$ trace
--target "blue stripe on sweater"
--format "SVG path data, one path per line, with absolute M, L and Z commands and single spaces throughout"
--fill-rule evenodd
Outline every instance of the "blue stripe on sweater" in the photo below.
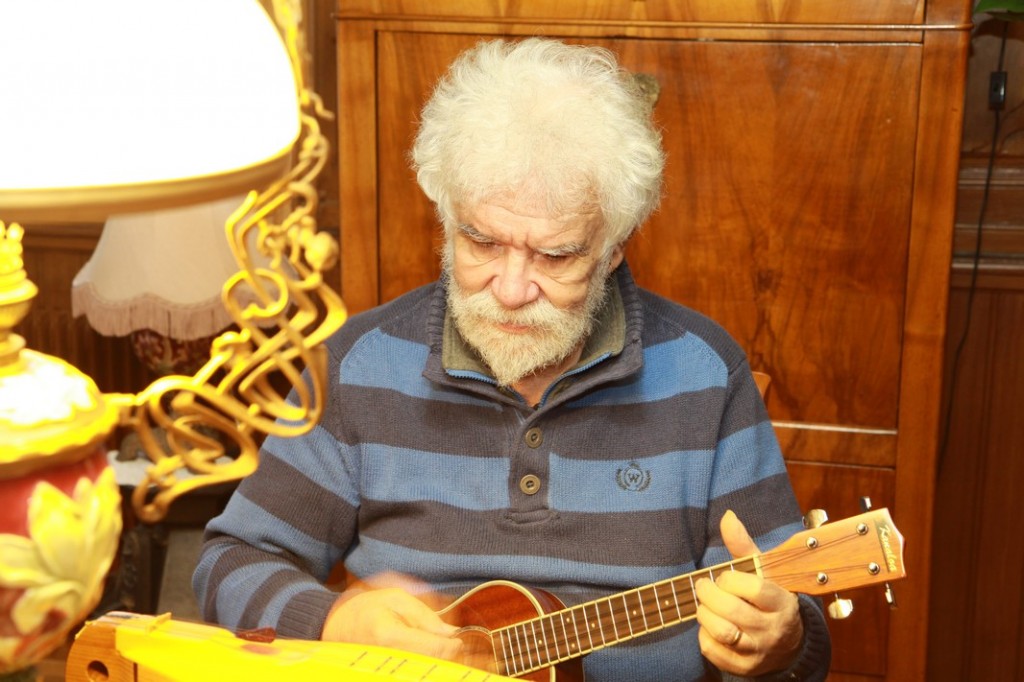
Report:
M 289 601 L 298 594 L 314 589 L 320 590 L 324 589 L 323 585 L 312 581 L 305 583 L 298 581 L 289 584 L 285 587 L 281 588 L 269 602 L 260 617 L 257 627 L 278 627 L 280 618 Z
M 342 553 L 330 544 L 315 539 L 283 521 L 239 493 L 231 497 L 223 515 L 216 517 L 209 522 L 206 532 L 226 532 L 257 549 L 279 556 L 283 550 L 308 559 L 308 568 L 317 580 L 326 580 L 334 564 Z M 219 594 L 236 594 L 233 590 L 225 590 L 221 588 Z M 266 538 L 273 538 L 282 544 L 267 542 Z M 222 521 L 229 519 L 223 528 Z
M 350 449 L 341 443 L 318 423 L 307 434 L 291 437 L 268 436 L 263 447 L 262 457 L 276 457 L 297 470 L 310 480 L 339 496 L 352 506 L 359 506 L 359 494 L 352 483 L 358 477 L 358 469 L 350 460 Z M 300 456 L 287 456 L 292 452 L 300 453 Z
M 713 498 L 728 494 L 749 485 L 752 480 L 762 480 L 785 472 L 783 459 L 764 456 L 775 443 L 771 423 L 765 422 L 736 432 L 721 442 L 717 454 L 710 451 L 676 451 L 632 462 L 608 463 L 561 457 L 553 453 L 550 460 L 551 469 L 549 498 L 552 508 L 566 511 L 604 513 L 621 510 L 653 511 L 678 509 L 682 507 L 704 508 L 709 489 Z
M 621 682 L 632 682 L 652 680 L 696 680 L 705 679 L 703 660 L 700 656 L 681 656 L 680 652 L 700 651 L 697 641 L 698 627 L 678 625 L 670 629 L 671 637 L 654 639 L 640 638 L 623 645 L 604 648 L 589 654 L 584 660 L 584 670 L 592 666 L 601 673 L 601 678 Z M 652 661 L 659 661 L 658 670 L 652 670 Z
M 718 454 L 714 459 L 713 488 L 710 492 L 711 499 L 733 492 L 749 485 L 753 481 L 760 481 L 779 474 L 786 474 L 785 463 L 781 456 L 771 456 L 772 450 L 778 452 L 778 445 L 770 422 L 765 421 L 731 434 L 719 443 Z
M 554 558 L 524 555 L 456 555 L 416 550 L 371 538 L 363 535 L 346 560 L 346 566 L 355 576 L 366 577 L 386 566 L 391 570 L 416 575 L 442 589 L 454 583 L 462 583 L 477 576 L 499 576 L 526 585 L 544 585 L 549 583 L 552 576 L 559 576 L 561 581 L 566 583 L 581 582 L 600 585 L 621 585 L 625 589 L 659 581 L 694 570 L 693 565 L 644 567 L 611 565 Z M 600 551 L 595 551 L 595 559 L 601 555 Z
M 280 564 L 272 562 L 257 562 L 231 572 L 225 576 L 219 586 L 216 598 L 216 610 L 218 622 L 229 627 L 236 627 L 241 620 L 248 604 L 248 600 L 237 598 L 241 594 L 257 594 L 264 582 L 271 577 Z M 272 613 L 271 619 L 275 619 L 280 615 L 279 611 L 264 611 L 263 618 Z M 295 586 L 301 589 L 308 589 L 308 585 L 300 583 Z M 276 625 L 276 621 L 269 624 Z
M 493 401 L 485 400 L 466 393 L 452 390 L 438 390 L 437 386 L 422 376 L 429 352 L 429 346 L 387 335 L 377 328 L 363 335 L 341 362 L 339 379 L 341 383 L 359 386 L 392 390 L 417 398 L 478 406 L 500 411 L 501 406 Z
M 209 580 L 211 571 L 224 553 L 233 547 L 227 544 L 220 544 L 212 546 L 206 546 L 198 559 L 196 567 L 192 577 L 192 588 L 196 595 L 199 605 L 205 604 L 207 597 L 207 591 L 210 587 Z
M 719 356 L 700 338 L 692 334 L 687 334 L 682 337 L 644 349 L 644 368 L 641 372 L 639 384 L 632 382 L 606 388 L 572 403 L 572 407 L 582 407 L 649 402 L 666 399 L 684 392 L 695 392 L 714 387 L 725 387 L 728 380 L 728 370 Z M 659 372 L 653 373 L 645 369 L 657 366 Z
M 590 513 L 607 513 L 619 510 L 640 511 L 676 510 L 682 507 L 703 507 L 712 472 L 713 456 L 712 451 L 677 451 L 643 459 L 634 463 L 624 461 L 616 463 L 565 458 L 553 454 L 550 460 L 550 503 L 553 508 L 566 511 Z
M 443 503 L 469 510 L 505 509 L 511 504 L 508 495 L 509 461 L 504 458 L 468 457 L 394 447 L 381 444 L 363 444 L 362 449 L 362 494 L 367 499 L 395 502 L 415 502 L 424 500 Z

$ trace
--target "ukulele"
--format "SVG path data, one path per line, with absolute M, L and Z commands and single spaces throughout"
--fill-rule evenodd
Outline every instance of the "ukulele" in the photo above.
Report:
M 438 613 L 447 622 L 461 627 L 458 635 L 464 642 L 464 663 L 505 676 L 541 682 L 583 682 L 582 655 L 696 618 L 695 582 L 729 571 L 740 571 L 761 576 L 790 591 L 818 595 L 905 578 L 903 540 L 886 509 L 882 508 L 798 533 L 774 549 L 567 608 L 555 596 L 543 590 L 525 587 L 509 581 L 491 581 L 478 586 Z

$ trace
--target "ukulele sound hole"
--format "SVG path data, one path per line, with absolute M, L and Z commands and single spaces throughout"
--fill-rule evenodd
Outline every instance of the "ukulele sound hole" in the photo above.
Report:
M 465 665 L 491 673 L 498 673 L 495 653 L 493 649 L 490 633 L 482 628 L 472 626 L 462 628 L 456 635 L 464 643 L 458 662 Z

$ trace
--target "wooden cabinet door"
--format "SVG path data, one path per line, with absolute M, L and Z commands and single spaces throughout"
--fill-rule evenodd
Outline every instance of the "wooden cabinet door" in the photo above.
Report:
M 966 32 L 955 21 L 929 32 L 912 27 L 925 16 L 923 1 L 884 3 L 896 26 L 771 26 L 686 24 L 703 0 L 663 4 L 684 13 L 667 21 L 617 25 L 595 9 L 594 17 L 526 20 L 509 7 L 455 21 L 414 11 L 360 15 L 359 2 L 342 3 L 338 33 L 343 295 L 355 311 L 383 302 L 437 277 L 440 230 L 432 207 L 417 187 L 407 160 L 419 111 L 437 80 L 457 54 L 484 38 L 540 34 L 605 46 L 616 52 L 627 69 L 652 76 L 661 86 L 655 113 L 669 155 L 662 207 L 631 241 L 626 256 L 640 284 L 721 321 L 747 351 L 753 367 L 773 376 L 767 401 L 803 508 L 825 507 L 833 518 L 856 514 L 861 496 L 891 508 L 908 541 L 909 580 L 896 586 L 902 608 L 891 615 L 877 589 L 857 595 L 853 617 L 832 625 L 835 651 L 832 680 L 919 679 L 923 676 L 934 463 L 945 308 Z M 823 21 L 823 5 L 795 3 L 807 15 L 793 19 Z M 929 15 L 945 20 L 958 15 L 946 1 Z M 864 4 L 835 6 L 836 10 L 871 12 Z M 603 3 L 610 13 L 622 5 Z

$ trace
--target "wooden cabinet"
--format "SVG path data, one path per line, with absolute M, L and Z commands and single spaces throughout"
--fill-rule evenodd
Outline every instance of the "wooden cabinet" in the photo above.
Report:
M 825 507 L 833 518 L 855 514 L 862 495 L 890 508 L 907 541 L 909 579 L 894 586 L 900 607 L 891 612 L 876 589 L 855 595 L 854 615 L 834 624 L 833 680 L 924 680 L 935 463 L 939 428 L 942 368 L 970 3 L 965 0 L 850 0 L 846 2 L 590 0 L 338 0 L 338 128 L 342 294 L 352 311 L 364 310 L 436 277 L 439 232 L 432 208 L 418 188 L 406 161 L 419 110 L 437 79 L 459 51 L 489 37 L 543 35 L 609 47 L 630 70 L 654 76 L 661 88 L 656 113 L 668 153 L 665 194 L 660 210 L 631 242 L 627 257 L 640 284 L 720 320 L 745 348 L 754 368 L 773 376 L 768 402 L 803 507 Z

